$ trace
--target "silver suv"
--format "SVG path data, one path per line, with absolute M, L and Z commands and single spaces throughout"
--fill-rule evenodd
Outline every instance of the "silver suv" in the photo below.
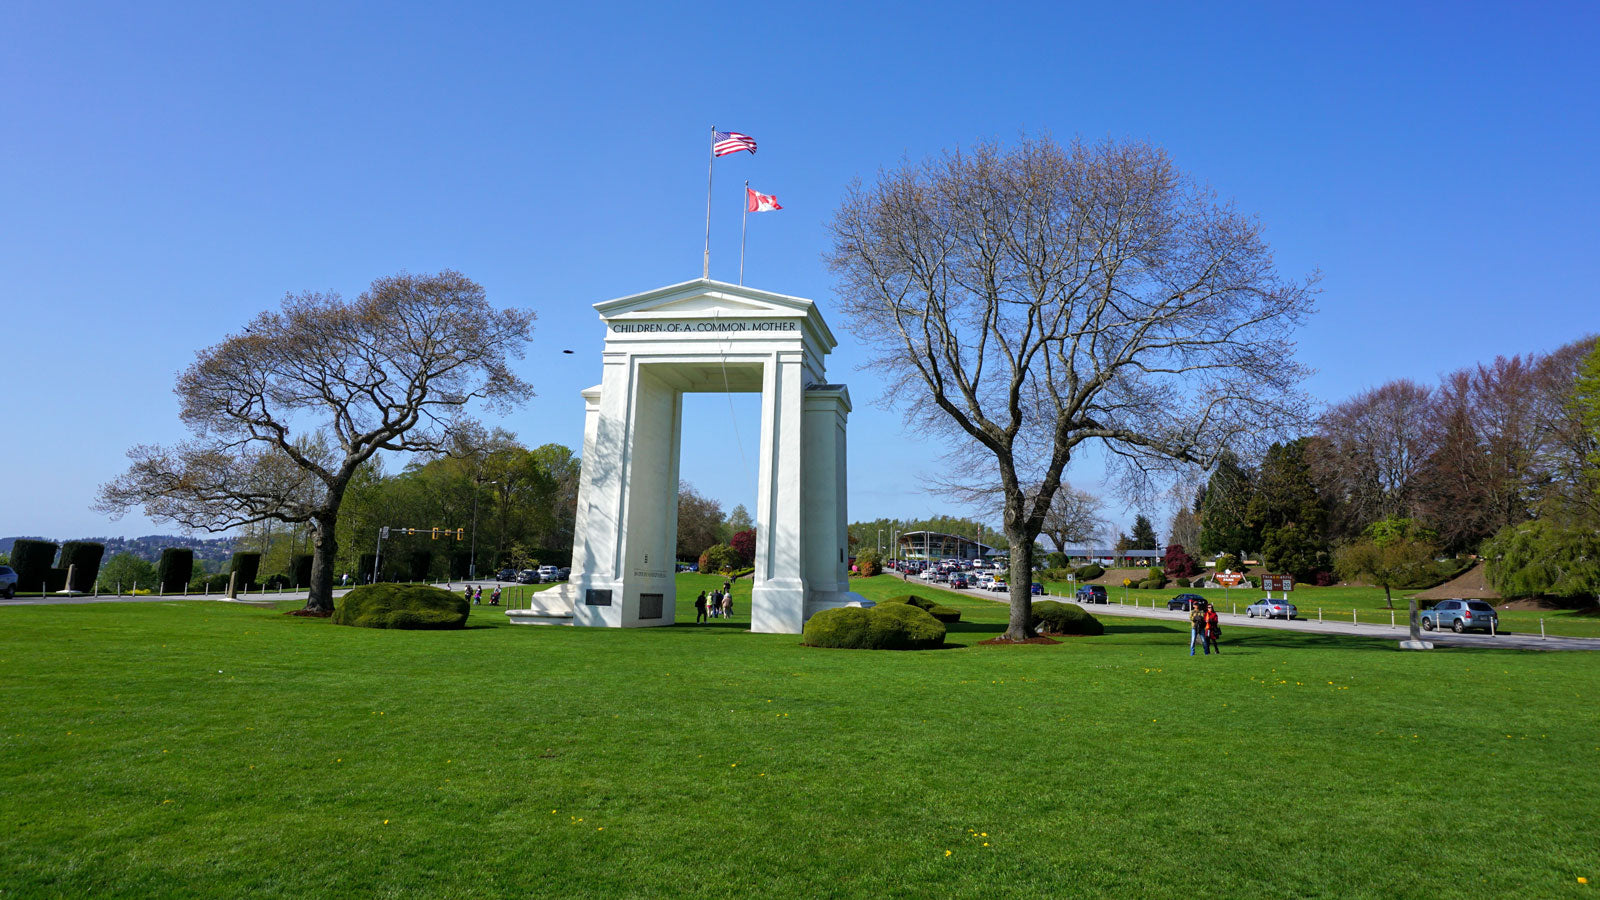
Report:
M 1490 632 L 1498 629 L 1498 617 L 1493 607 L 1484 601 L 1478 600 L 1449 599 L 1438 602 L 1433 609 L 1421 611 L 1420 616 L 1422 629 L 1431 631 L 1448 626 L 1458 634 L 1472 629 Z

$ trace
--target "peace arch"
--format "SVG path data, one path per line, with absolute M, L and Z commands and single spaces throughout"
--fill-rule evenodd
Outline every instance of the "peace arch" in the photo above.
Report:
M 851 406 L 845 385 L 827 383 L 823 361 L 837 342 L 812 301 L 701 278 L 594 305 L 606 329 L 601 384 L 583 391 L 585 422 L 572 569 L 569 583 L 535 594 L 533 609 L 507 611 L 513 622 L 614 627 L 664 626 L 674 623 L 677 514 L 683 394 L 693 392 L 759 392 L 762 396 L 756 509 L 757 541 L 751 611 L 753 632 L 798 633 L 812 613 L 831 607 L 874 604 L 849 590 L 847 562 L 846 427 Z

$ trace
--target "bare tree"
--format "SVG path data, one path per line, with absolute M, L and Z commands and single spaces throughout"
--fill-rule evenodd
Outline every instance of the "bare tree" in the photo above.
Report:
M 1279 279 L 1258 225 L 1176 170 L 1163 151 L 1144 143 L 1060 144 L 1045 138 L 1023 140 L 1008 149 L 989 143 L 883 172 L 874 186 L 855 185 L 834 218 L 831 262 L 850 327 L 874 350 L 873 365 L 893 378 L 889 401 L 906 403 L 908 421 L 992 462 L 1004 496 L 1003 529 L 1012 550 L 1009 640 L 1030 638 L 1033 548 L 1062 484 L 1062 473 L 1081 444 L 1102 441 L 1124 491 L 1148 491 L 1153 477 L 1186 465 L 1207 465 L 1232 441 L 1271 434 L 1304 418 L 1304 401 L 1296 389 L 1306 371 L 1292 359 L 1291 329 L 1311 310 L 1311 283 Z
M 532 311 L 491 307 L 480 286 L 455 271 L 431 275 L 401 275 L 378 279 L 352 303 L 334 294 L 307 293 L 285 297 L 280 311 L 263 313 L 238 333 L 203 351 L 177 382 L 181 418 L 194 437 L 173 447 L 137 446 L 129 451 L 130 470 L 101 488 L 97 508 L 116 515 L 141 505 L 149 516 L 191 529 L 217 531 L 271 520 L 308 523 L 313 530 L 314 557 L 307 609 L 331 612 L 338 513 L 353 476 L 378 450 L 444 452 L 464 425 L 464 407 L 477 400 L 491 409 L 505 409 L 531 396 L 531 388 L 508 369 L 507 357 L 520 358 L 534 319 Z
M 1096 495 L 1074 488 L 1069 484 L 1063 482 L 1058 489 L 1047 511 L 1040 533 L 1049 538 L 1059 553 L 1064 553 L 1067 546 L 1087 543 L 1100 534 L 1104 524 L 1101 519 L 1102 501 Z
M 1430 420 L 1434 392 L 1426 387 L 1405 379 L 1389 382 L 1331 407 L 1321 419 L 1318 440 L 1308 445 L 1308 455 L 1319 491 L 1334 502 L 1336 536 L 1354 537 L 1371 522 L 1384 518 L 1413 516 L 1417 500 L 1418 476 L 1434 447 Z

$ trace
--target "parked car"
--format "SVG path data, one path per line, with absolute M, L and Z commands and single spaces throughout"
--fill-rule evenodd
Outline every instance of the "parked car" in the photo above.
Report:
M 1473 630 L 1490 632 L 1498 630 L 1498 615 L 1490 604 L 1480 600 L 1449 599 L 1438 602 L 1433 608 L 1420 612 L 1421 628 L 1431 631 L 1447 626 L 1457 633 Z
M 570 577 L 570 567 L 561 567 L 557 569 L 556 578 L 560 581 L 567 581 Z M 691 572 L 697 570 L 697 566 L 691 568 Z
M 540 584 L 540 579 L 538 572 L 532 569 L 524 569 L 517 575 L 516 582 L 523 584 Z
M 1171 610 L 1192 611 L 1196 603 L 1200 602 L 1204 602 L 1204 598 L 1199 595 L 1191 593 L 1184 593 L 1178 595 L 1169 601 L 1167 609 Z
M 15 594 L 18 577 L 16 572 L 8 566 L 0 566 L 0 595 L 7 599 L 12 599 Z
M 504 581 L 508 582 L 516 579 L 517 572 L 511 568 L 505 568 L 496 572 L 495 579 L 498 581 Z
M 1044 588 L 1042 584 L 1034 581 L 1030 586 L 1030 594 L 1035 595 L 1044 595 Z
M 542 581 L 547 583 L 557 581 L 557 567 L 553 565 L 544 565 L 539 567 L 538 572 Z
M 1289 621 L 1298 616 L 1297 608 L 1287 601 L 1265 598 L 1247 607 L 1247 616 L 1252 617 L 1263 616 L 1269 618 L 1284 618 Z
M 1104 604 L 1108 602 L 1106 588 L 1100 585 L 1085 585 L 1078 587 L 1074 598 L 1080 603 L 1092 603 Z

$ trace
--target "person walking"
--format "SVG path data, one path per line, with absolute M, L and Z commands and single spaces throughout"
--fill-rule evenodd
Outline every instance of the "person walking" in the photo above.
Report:
M 1192 603 L 1189 618 L 1191 625 L 1190 656 L 1194 656 L 1197 642 L 1208 656 L 1210 651 L 1205 645 L 1204 631 L 1205 607 L 1203 602 L 1196 601 Z
M 493 590 L 490 603 L 491 606 L 498 606 L 501 598 L 501 588 L 497 585 Z
M 723 618 L 731 618 L 733 614 L 732 605 L 731 589 L 724 594 L 722 601 Z
M 705 591 L 700 591 L 694 603 L 696 615 L 695 623 L 707 622 L 707 596 Z
M 473 598 L 473 590 L 471 585 L 467 585 L 465 588 L 464 599 L 470 604 Z
M 1220 648 L 1219 644 L 1220 630 L 1219 617 L 1215 607 L 1207 605 L 1204 615 L 1204 640 L 1203 647 L 1207 649 L 1208 654 L 1212 649 L 1220 655 Z
M 481 605 L 482 599 L 482 587 L 481 585 L 477 587 L 473 596 L 473 605 Z
M 347 572 L 342 574 L 341 581 L 341 587 L 347 586 L 349 581 L 349 573 Z

